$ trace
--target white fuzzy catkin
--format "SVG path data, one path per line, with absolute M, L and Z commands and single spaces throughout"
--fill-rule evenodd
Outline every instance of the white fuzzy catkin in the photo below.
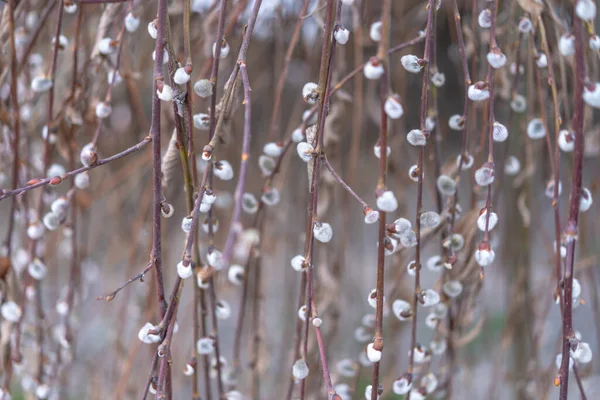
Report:
M 570 56 L 574 54 L 575 52 L 575 36 L 570 33 L 566 33 L 560 37 L 558 45 L 560 53 L 564 56 Z
M 600 82 L 595 82 L 584 86 L 583 98 L 586 103 L 590 106 L 596 108 L 600 108 Z
M 140 19 L 136 17 L 130 12 L 126 15 L 125 20 L 125 27 L 127 31 L 131 33 L 136 31 L 138 28 L 140 24 Z
M 292 368 L 292 373 L 295 379 L 298 380 L 303 380 L 308 377 L 309 373 L 309 369 L 307 364 L 305 360 L 299 359 L 294 364 Z
M 543 123 L 541 119 L 537 118 L 534 118 L 528 123 L 527 128 L 527 134 L 530 139 L 540 139 L 545 137 L 546 133 L 546 131 Z
M 380 211 L 387 212 L 394 212 L 398 207 L 398 202 L 393 192 L 388 190 L 383 192 L 377 199 L 377 206 Z
M 485 232 L 486 230 L 486 222 L 488 225 L 488 231 L 492 231 L 496 225 L 498 221 L 498 217 L 496 213 L 495 212 L 491 212 L 489 217 L 489 221 L 486 220 L 488 220 L 487 215 L 487 209 L 485 209 L 480 215 L 477 220 L 477 225 L 480 231 Z
M 596 18 L 597 9 L 596 4 L 594 0 L 577 0 L 575 7 L 575 13 L 581 20 L 586 21 L 592 21 Z
M 339 27 L 334 33 L 334 37 L 337 42 L 341 45 L 343 45 L 347 43 L 349 39 L 350 33 L 350 31 L 342 27 Z
M 213 86 L 209 79 L 202 79 L 197 81 L 194 85 L 194 92 L 199 96 L 203 98 L 207 98 L 211 96 L 213 92 Z
M 374 80 L 380 79 L 384 72 L 384 68 L 380 61 L 376 57 L 372 57 L 365 65 L 363 71 L 364 75 L 367 79 Z
M 373 363 L 376 363 L 380 361 L 382 357 L 382 352 L 374 348 L 374 343 L 369 343 L 366 350 L 369 361 Z
M 405 55 L 401 57 L 401 63 L 405 70 L 407 71 L 415 74 L 420 72 L 421 71 L 423 67 L 420 63 L 420 59 L 416 56 L 411 54 L 407 55 Z
M 313 227 L 313 231 L 315 239 L 322 243 L 328 243 L 332 239 L 333 233 L 332 227 L 329 223 L 315 222 Z
M 181 85 L 187 84 L 189 81 L 191 77 L 187 72 L 184 67 L 179 67 L 176 71 L 174 75 L 173 79 L 176 84 Z
M 427 139 L 425 135 L 422 130 L 416 129 L 412 129 L 414 130 L 409 131 L 407 135 L 407 140 L 411 145 L 416 146 L 425 146 L 427 142 Z
M 404 109 L 398 99 L 394 96 L 388 96 L 385 102 L 384 107 L 385 112 L 387 116 L 391 119 L 397 119 L 401 118 L 404 113 Z

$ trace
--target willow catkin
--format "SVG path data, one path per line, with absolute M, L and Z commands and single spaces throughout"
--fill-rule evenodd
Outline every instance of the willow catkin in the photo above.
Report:
M 180 164 L 180 158 L 179 149 L 177 143 L 177 133 L 175 129 L 174 129 L 171 137 L 166 151 L 162 158 L 161 169 L 163 173 L 162 186 L 165 192 L 172 181 L 174 176 L 178 174 L 178 167 Z

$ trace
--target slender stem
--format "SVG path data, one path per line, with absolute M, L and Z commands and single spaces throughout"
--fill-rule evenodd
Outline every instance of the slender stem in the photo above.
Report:
M 573 21 L 573 31 L 575 38 L 575 75 L 574 110 L 572 125 L 575 137 L 574 143 L 574 161 L 568 221 L 566 226 L 567 250 L 566 265 L 564 273 L 563 320 L 563 332 L 562 363 L 559 371 L 560 375 L 560 400 L 567 400 L 571 343 L 574 337 L 574 332 L 572 324 L 572 292 L 574 272 L 575 248 L 578 232 L 578 224 L 581 194 L 582 190 L 582 180 L 584 141 L 583 131 L 584 117 L 583 91 L 586 72 L 585 67 L 585 53 L 581 20 L 575 15 Z
M 385 109 L 385 103 L 389 93 L 390 65 L 388 61 L 388 52 L 391 28 L 391 10 L 392 4 L 391 0 L 384 0 L 382 5 L 381 18 L 382 25 L 381 34 L 377 55 L 385 71 L 380 80 L 380 121 L 379 144 L 381 149 L 379 160 L 379 175 L 376 190 L 376 195 L 380 195 L 387 187 L 387 155 L 388 119 Z M 386 212 L 380 211 L 378 225 L 378 236 L 376 286 L 376 302 L 375 327 L 373 349 L 382 352 L 384 347 L 383 334 L 383 321 L 385 266 Z M 377 400 L 380 376 L 380 361 L 374 363 L 372 379 L 372 389 L 371 400 Z
M 414 352 L 417 342 L 416 331 L 418 303 L 418 299 L 421 292 L 420 282 L 421 252 L 420 217 L 422 210 L 422 204 L 424 156 L 424 146 L 419 147 L 417 170 L 418 175 L 417 188 L 417 198 L 415 222 L 415 230 L 417 241 L 415 256 L 415 267 L 414 302 L 411 332 L 411 340 L 409 360 L 408 373 L 412 375 L 414 368 Z M 431 45 L 431 37 L 433 30 L 433 11 L 435 4 L 435 0 L 429 0 L 428 5 L 428 17 L 424 55 L 425 65 L 423 73 L 421 98 L 420 129 L 424 131 L 426 128 L 425 123 L 427 107 L 428 86 L 430 81 L 429 72 L 429 61 Z

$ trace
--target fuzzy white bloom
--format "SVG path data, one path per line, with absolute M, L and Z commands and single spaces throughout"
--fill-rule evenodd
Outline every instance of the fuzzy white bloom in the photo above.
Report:
M 556 368 L 560 369 L 562 364 L 562 354 L 558 354 L 556 357 L 555 362 Z M 569 370 L 572 370 L 574 361 L 572 357 L 569 357 Z
M 437 71 L 432 75 L 431 80 L 434 86 L 439 87 L 437 88 L 444 86 L 445 82 L 445 74 L 441 72 Z
M 157 328 L 152 324 L 148 322 L 140 329 L 138 333 L 138 337 L 143 343 L 150 344 L 159 342 L 161 340 L 160 335 L 149 334 L 149 331 Z
M 184 372 L 183 372 L 185 376 L 191 376 L 193 375 L 195 371 L 194 367 L 191 366 L 193 365 L 187 364 L 186 365 L 184 369 Z
M 583 98 L 586 103 L 590 106 L 596 108 L 600 108 L 600 82 L 596 82 L 589 85 L 584 86 Z
M 407 302 L 401 299 L 396 299 L 392 304 L 392 311 L 395 316 L 401 321 L 407 320 L 412 316 L 410 303 Z
M 592 21 L 596 18 L 597 9 L 596 4 L 594 0 L 577 0 L 575 7 L 575 13 L 581 20 L 586 21 Z
M 508 131 L 506 127 L 502 124 L 496 121 L 495 121 L 493 125 L 493 133 L 492 131 L 493 140 L 497 142 L 504 142 L 508 137 Z
M 401 63 L 405 70 L 407 71 L 415 74 L 420 72 L 421 71 L 423 67 L 420 63 L 420 59 L 416 56 L 411 54 L 407 55 L 405 55 L 401 57 Z
M 50 132 L 46 124 L 42 129 L 42 135 L 41 133 L 42 138 L 45 142 L 47 139 L 50 144 L 55 144 L 57 141 L 57 137 L 55 133 Z
M 271 176 L 275 168 L 276 164 L 275 160 L 272 158 L 264 154 L 259 157 L 258 162 L 261 173 L 265 176 Z
M 401 118 L 404 113 L 404 110 L 397 96 L 391 95 L 393 96 L 388 96 L 385 102 L 384 106 L 384 110 L 387 116 L 391 119 L 397 119 Z
M 315 239 L 322 243 L 328 243 L 332 239 L 333 233 L 332 226 L 328 223 L 323 223 L 318 221 L 314 223 L 313 232 Z
M 58 45 L 59 50 L 63 50 L 67 47 L 69 42 L 65 35 L 60 35 L 59 38 Z M 56 42 L 55 37 L 53 37 L 52 40 L 52 45 L 54 46 Z
M 594 51 L 599 51 L 600 49 L 600 36 L 596 35 L 591 35 L 589 41 L 589 47 Z
M 370 208 L 369 207 L 365 213 L 364 220 L 365 224 L 372 224 L 376 223 L 379 219 L 379 212 L 374 210 Z
M 318 85 L 316 83 L 312 82 L 308 82 L 303 86 L 302 93 L 303 98 L 307 103 L 312 105 L 316 103 L 319 97 L 317 90 Z
M 268 142 L 263 148 L 263 153 L 271 157 L 276 158 L 280 156 L 282 154 L 283 150 L 283 146 L 281 143 L 275 142 Z
M 374 153 L 377 158 L 380 159 L 381 155 L 381 146 L 378 144 L 377 143 L 374 147 Z M 392 147 L 388 146 L 387 147 L 386 155 L 389 156 L 391 152 L 391 148 Z
M 291 265 L 294 270 L 299 272 L 303 270 L 306 266 L 305 261 L 305 257 L 301 255 L 297 255 L 291 259 Z
M 166 48 L 163 51 L 163 65 L 167 64 L 169 60 L 169 54 Z M 155 49 L 152 54 L 152 58 L 154 62 L 156 59 Z
M 387 212 L 394 212 L 398 207 L 398 202 L 393 192 L 389 190 L 383 192 L 377 199 L 376 203 L 380 211 Z
M 51 391 L 51 387 L 47 384 L 43 383 L 43 384 L 38 385 L 35 391 L 35 394 L 38 399 L 47 399 L 50 395 Z
M 372 289 L 369 294 L 367 298 L 368 303 L 372 308 L 376 308 L 377 306 L 377 289 Z M 384 297 L 384 301 L 385 303 L 385 299 Z
M 213 92 L 213 86 L 209 79 L 202 79 L 197 81 L 194 85 L 194 90 L 197 95 L 203 98 L 207 98 L 211 96 Z
M 242 208 L 246 213 L 251 214 L 255 214 L 258 210 L 259 204 L 255 196 L 251 193 L 246 192 L 242 196 Z
M 106 118 L 110 115 L 112 111 L 112 107 L 106 102 L 99 102 L 96 106 L 95 111 L 97 118 L 101 119 Z
M 407 135 L 407 140 L 411 145 L 416 146 L 425 146 L 427 142 L 427 139 L 423 131 L 422 131 L 418 129 L 414 129 L 410 131 L 409 131 Z
M 34 279 L 39 281 L 44 279 L 46 277 L 47 273 L 47 267 L 40 259 L 36 258 L 31 262 L 29 263 L 28 268 L 28 274 Z
M 4 319 L 12 323 L 18 322 L 22 315 L 22 311 L 20 307 L 13 301 L 4 302 L 0 308 L 0 313 Z
M 436 119 L 431 116 L 427 116 L 425 120 L 425 130 L 430 131 L 431 131 L 435 128 L 436 124 Z
M 442 257 L 438 255 L 436 255 L 431 257 L 427 260 L 426 265 L 429 270 L 433 272 L 440 272 L 444 267 L 444 265 Z
M 444 294 L 450 298 L 455 298 L 459 296 L 462 292 L 463 288 L 463 284 L 460 282 L 456 280 L 452 280 L 445 282 L 442 287 L 442 292 L 443 290 Z
M 64 6 L 63 8 L 65 12 L 69 14 L 73 14 L 77 11 L 78 7 L 77 4 L 73 3 L 71 4 L 64 4 Z
M 555 183 L 554 179 L 550 179 L 547 183 L 545 191 L 545 196 L 551 199 L 554 197 L 554 193 Z M 562 193 L 562 184 L 559 180 L 558 185 L 558 190 L 557 192 L 559 197 Z
M 113 53 L 116 47 L 113 43 L 113 39 L 109 37 L 105 37 L 98 42 L 98 46 L 97 47 L 99 52 L 104 55 L 108 55 Z
M 296 128 L 292 133 L 292 140 L 294 143 L 298 143 L 304 140 L 305 138 L 301 128 Z
M 30 239 L 35 240 L 36 240 L 40 239 L 43 235 L 44 231 L 44 227 L 43 223 L 38 220 L 37 220 L 29 224 L 29 225 L 27 229 L 27 235 Z
M 41 93 L 46 92 L 51 89 L 53 85 L 53 81 L 47 77 L 45 76 L 37 76 L 32 79 L 31 84 L 31 89 L 36 93 Z
M 474 157 L 472 155 L 468 154 L 464 157 L 460 154 L 458 154 L 456 162 L 457 166 L 458 166 L 462 163 L 461 170 L 466 170 L 470 169 L 473 165 L 474 161 Z
M 408 175 L 411 180 L 415 182 L 418 182 L 418 177 L 419 179 L 418 172 L 418 166 L 416 165 L 414 165 L 409 168 Z M 424 177 L 424 173 L 422 171 L 421 176 L 422 179 Z
M 440 355 L 444 353 L 446 351 L 447 347 L 447 342 L 443 340 L 439 341 L 434 341 L 430 342 L 430 348 L 432 353 L 436 355 Z
M 501 68 L 502 67 L 506 64 L 507 58 L 505 54 L 501 52 L 500 48 L 495 48 L 490 51 L 487 55 L 487 60 L 491 67 L 497 69 Z
M 174 208 L 170 203 L 164 202 L 162 203 L 161 204 L 161 213 L 164 218 L 169 218 L 173 215 L 174 211 Z
M 155 23 L 155 21 L 152 21 L 148 23 L 147 29 L 149 34 L 152 38 L 156 40 L 158 32 L 157 27 Z
M 376 57 L 372 57 L 365 65 L 363 71 L 364 75 L 367 79 L 374 80 L 380 79 L 384 72 L 384 68 L 380 61 Z
M 299 359 L 293 364 L 292 371 L 293 377 L 297 380 L 303 380 L 308 377 L 309 373 L 309 369 L 307 364 L 305 360 Z
M 455 180 L 450 177 L 446 175 L 440 175 L 437 180 L 437 187 L 440 193 L 447 196 L 453 196 L 456 192 L 457 186 Z
M 560 53 L 564 56 L 570 56 L 574 54 L 575 52 L 575 40 L 574 36 L 570 33 L 565 33 L 567 34 L 562 35 L 559 40 L 559 49 Z
M 343 45 L 347 43 L 349 39 L 350 31 L 343 27 L 339 27 L 334 33 L 334 37 L 337 42 L 341 45 Z
M 476 102 L 481 101 L 487 100 L 489 98 L 490 94 L 487 84 L 483 82 L 479 81 L 474 84 L 470 85 L 468 89 L 468 95 L 469 99 Z
M 530 33 L 533 29 L 533 25 L 530 19 L 526 17 L 522 17 L 520 21 L 519 20 L 518 28 L 521 33 Z
M 486 163 L 480 168 L 475 172 L 475 179 L 477 184 L 481 186 L 487 186 L 493 183 L 495 174 L 494 175 L 494 170 L 490 165 Z
M 188 263 L 186 266 L 183 261 L 180 261 L 177 265 L 177 270 L 178 276 L 182 279 L 186 279 L 192 276 L 193 272 L 191 263 Z
M 413 350 L 413 358 L 415 363 L 417 364 L 421 364 L 426 362 L 429 361 L 430 357 L 430 352 L 425 347 L 421 346 L 416 346 Z M 409 357 L 410 355 L 410 350 L 409 352 Z
M 225 267 L 224 260 L 222 253 L 219 250 L 212 248 L 207 252 L 206 260 L 207 259 L 208 264 L 217 270 L 221 270 Z
M 522 95 L 518 93 L 514 94 L 510 104 L 512 110 L 516 112 L 517 113 L 522 113 L 526 111 L 527 107 L 527 103 L 525 97 Z
M 319 328 L 320 328 L 323 322 L 321 318 L 317 317 L 315 318 L 313 318 L 312 323 L 314 327 Z
M 221 161 L 216 162 L 213 169 L 213 172 L 215 176 L 224 181 L 233 179 L 234 175 L 233 169 L 231 165 L 228 161 L 224 160 L 219 160 Z
M 546 68 L 548 64 L 548 61 L 546 56 L 543 52 L 538 58 L 536 61 L 537 66 L 540 68 Z
M 412 226 L 411 221 L 405 218 L 398 218 L 398 219 L 394 221 L 394 228 L 397 234 L 397 235 L 401 235 L 405 234 L 411 230 Z
M 370 37 L 372 41 L 378 42 L 381 40 L 382 36 L 382 31 L 381 33 L 382 27 L 382 23 L 381 21 L 377 21 L 372 24 L 371 24 L 369 32 Z
M 478 248 L 475 253 L 475 259 L 478 264 L 483 267 L 488 266 L 492 263 L 493 263 L 495 257 L 495 253 L 494 250 L 485 248 L 483 246 L 479 246 L 483 248 Z
M 306 142 L 300 142 L 297 146 L 297 152 L 302 161 L 307 162 L 311 161 L 313 158 L 314 149 L 312 145 Z
M 157 89 L 157 95 L 160 100 L 167 102 L 171 102 L 173 99 L 173 94 L 174 96 L 173 90 L 169 85 L 165 84 L 163 84 L 162 91 L 159 89 Z
M 592 361 L 593 355 L 591 348 L 589 344 L 585 342 L 579 342 L 575 350 L 571 350 L 571 356 L 579 363 L 586 364 Z
M 518 174 L 520 171 L 520 166 L 521 168 L 520 161 L 514 156 L 508 156 L 505 162 L 504 170 L 506 175 L 510 176 L 514 176 Z
M 488 225 L 488 231 L 492 231 L 497 224 L 498 220 L 498 216 L 495 212 L 491 212 L 489 218 L 489 223 L 487 220 L 487 209 L 484 209 L 482 213 L 480 215 L 477 220 L 477 225 L 480 231 L 485 232 L 486 228 L 486 222 Z
M 208 130 L 210 125 L 210 116 L 207 114 L 203 113 L 193 114 L 193 124 L 195 128 L 203 130 Z
M 197 353 L 200 355 L 206 355 L 211 354 L 214 352 L 215 346 L 215 340 L 209 337 L 204 337 L 197 340 L 196 347 Z
M 193 220 L 192 217 L 188 216 L 187 216 L 182 219 L 181 228 L 185 233 L 189 233 L 191 229 L 192 221 Z
M 541 119 L 537 118 L 534 118 L 528 123 L 527 128 L 527 134 L 530 139 L 540 139 L 545 137 L 546 133 L 546 131 L 543 123 Z
M 51 231 L 57 230 L 60 225 L 60 218 L 56 213 L 52 212 L 49 212 L 44 215 L 43 219 L 43 223 L 46 228 L 47 229 Z
M 394 381 L 392 389 L 394 393 L 400 395 L 404 395 L 410 391 L 411 391 L 412 387 L 412 381 L 410 377 L 410 375 L 406 374 Z
M 563 152 L 571 152 L 574 150 L 575 138 L 574 134 L 570 131 L 565 129 L 561 130 L 560 130 L 558 138 L 558 144 L 560 148 Z
M 373 363 L 376 363 L 380 361 L 382 356 L 382 352 L 374 348 L 374 343 L 369 343 L 366 350 L 369 361 Z
M 491 11 L 488 9 L 484 9 L 479 13 L 478 18 L 478 23 L 480 27 L 485 29 L 490 28 L 491 24 Z
M 221 44 L 219 58 L 223 59 L 227 57 L 230 52 L 230 47 L 228 43 L 224 41 Z M 212 48 L 213 58 L 214 56 L 215 58 L 217 49 L 216 45 L 218 44 L 214 43 L 213 44 Z
M 306 305 L 304 305 L 300 307 L 297 313 L 298 317 L 303 321 L 306 321 L 307 315 L 306 309 Z
M 140 24 L 140 19 L 136 17 L 130 12 L 126 15 L 125 20 L 125 27 L 127 31 L 131 33 L 136 31 L 138 28 Z
M 584 212 L 588 211 L 593 203 L 593 200 L 591 192 L 588 188 L 583 188 L 582 191 L 580 199 L 580 212 Z
M 215 314 L 217 318 L 223 320 L 228 319 L 231 315 L 231 308 L 228 302 L 227 302 L 223 300 L 219 300 L 216 304 L 215 310 Z
M 273 206 L 278 204 L 280 200 L 280 194 L 278 189 L 273 187 L 271 187 L 261 195 L 261 201 L 268 206 Z
M 187 72 L 184 67 L 179 67 L 176 71 L 173 78 L 174 82 L 179 85 L 183 85 L 188 83 L 191 77 Z
M 441 220 L 441 219 L 440 215 L 436 212 L 432 211 L 427 211 L 429 212 L 425 212 L 421 213 L 420 217 L 420 221 L 421 227 L 426 228 L 435 228 L 440 224 Z
M 440 301 L 440 296 L 438 292 L 432 289 L 426 289 L 421 293 L 422 303 L 423 307 L 430 307 L 435 305 L 439 303 Z
M 448 123 L 450 129 L 457 131 L 461 131 L 463 130 L 465 121 L 463 116 L 459 114 L 454 114 L 449 118 Z

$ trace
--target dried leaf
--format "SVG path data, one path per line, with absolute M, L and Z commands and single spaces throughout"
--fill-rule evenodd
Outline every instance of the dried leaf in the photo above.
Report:
M 177 143 L 177 133 L 175 129 L 174 129 L 168 145 L 166 153 L 163 155 L 161 168 L 163 173 L 162 186 L 165 192 L 176 173 L 177 173 L 178 165 L 180 165 L 180 156 L 179 149 Z

